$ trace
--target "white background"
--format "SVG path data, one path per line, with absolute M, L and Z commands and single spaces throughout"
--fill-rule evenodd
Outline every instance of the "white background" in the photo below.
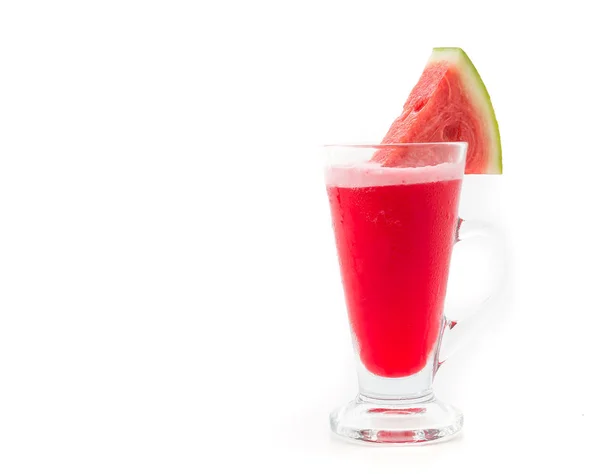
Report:
M 599 252 L 598 210 L 600 155 L 597 145 L 600 102 L 597 17 L 588 2 L 485 2 L 481 1 L 339 2 L 23 1 L 3 1 L 0 7 L 0 473 L 383 472 L 500 472 L 555 468 L 592 472 L 599 466 L 594 451 L 599 421 L 597 378 Z M 466 180 L 462 216 L 489 219 L 502 228 L 509 242 L 510 280 L 500 301 L 488 312 L 489 328 L 445 366 L 436 381 L 437 395 L 465 410 L 465 432 L 452 442 L 431 447 L 378 449 L 345 444 L 329 436 L 328 411 L 353 397 L 357 388 L 318 151 L 323 142 L 379 140 L 397 114 L 434 46 L 462 46 L 476 64 L 492 96 L 503 137 L 505 173 L 503 177 L 474 177 Z

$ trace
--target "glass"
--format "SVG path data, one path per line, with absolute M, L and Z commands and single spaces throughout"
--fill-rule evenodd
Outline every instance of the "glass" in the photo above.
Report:
M 458 207 L 467 147 L 465 142 L 379 145 L 334 145 L 325 147 L 327 158 L 325 177 L 348 315 L 357 362 L 359 393 L 356 399 L 336 410 L 330 416 L 331 428 L 336 434 L 356 440 L 379 443 L 418 443 L 440 441 L 458 433 L 463 426 L 463 415 L 459 410 L 436 399 L 431 386 L 438 368 L 457 343 L 453 335 L 454 327 L 465 325 L 464 321 L 451 321 L 444 316 L 444 303 L 452 250 L 455 244 L 469 237 L 494 237 L 488 226 L 464 221 L 458 217 Z

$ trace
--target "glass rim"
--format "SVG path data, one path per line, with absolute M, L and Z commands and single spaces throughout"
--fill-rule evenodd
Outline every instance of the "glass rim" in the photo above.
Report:
M 386 170 L 397 170 L 418 169 L 441 165 L 447 165 L 465 166 L 468 147 L 468 142 L 459 142 L 424 142 L 379 144 L 357 143 L 351 143 L 327 144 L 322 146 L 324 163 L 327 168 L 338 167 L 344 168 L 357 166 L 371 160 L 375 154 L 380 152 L 386 155 L 405 152 L 410 156 L 419 160 L 410 160 L 381 166 Z
M 458 141 L 454 142 L 416 142 L 379 144 L 359 143 L 328 143 L 321 146 L 324 148 L 359 148 L 374 149 L 397 148 L 407 148 L 431 146 L 442 147 L 446 147 L 464 149 L 468 148 L 468 142 L 462 141 Z

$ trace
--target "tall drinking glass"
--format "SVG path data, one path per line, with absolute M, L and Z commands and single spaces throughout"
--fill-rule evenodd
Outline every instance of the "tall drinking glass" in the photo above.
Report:
M 454 142 L 380 145 L 327 146 L 326 182 L 347 309 L 357 362 L 359 393 L 356 399 L 333 412 L 330 418 L 332 430 L 339 435 L 357 440 L 380 443 L 418 443 L 436 441 L 456 434 L 462 428 L 463 416 L 459 410 L 436 399 L 431 386 L 440 363 L 440 349 L 457 323 L 444 318 L 444 304 L 452 249 L 468 230 L 480 236 L 485 234 L 484 227 L 469 224 L 458 218 L 459 198 L 464 171 L 467 143 Z M 400 163 L 396 167 L 380 166 L 379 161 Z

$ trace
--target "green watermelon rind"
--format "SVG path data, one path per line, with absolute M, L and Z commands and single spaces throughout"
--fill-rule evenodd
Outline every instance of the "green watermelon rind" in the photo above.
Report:
M 469 92 L 474 101 L 474 106 L 481 111 L 483 119 L 487 122 L 484 128 L 487 130 L 492 150 L 486 173 L 491 174 L 502 174 L 502 153 L 499 128 L 494 109 L 488 91 L 477 70 L 467 55 L 461 48 L 453 47 L 444 47 L 440 48 L 434 48 L 427 64 L 443 61 L 447 61 L 456 65 L 458 69 L 461 73 L 461 77 L 465 80 L 465 87 Z

